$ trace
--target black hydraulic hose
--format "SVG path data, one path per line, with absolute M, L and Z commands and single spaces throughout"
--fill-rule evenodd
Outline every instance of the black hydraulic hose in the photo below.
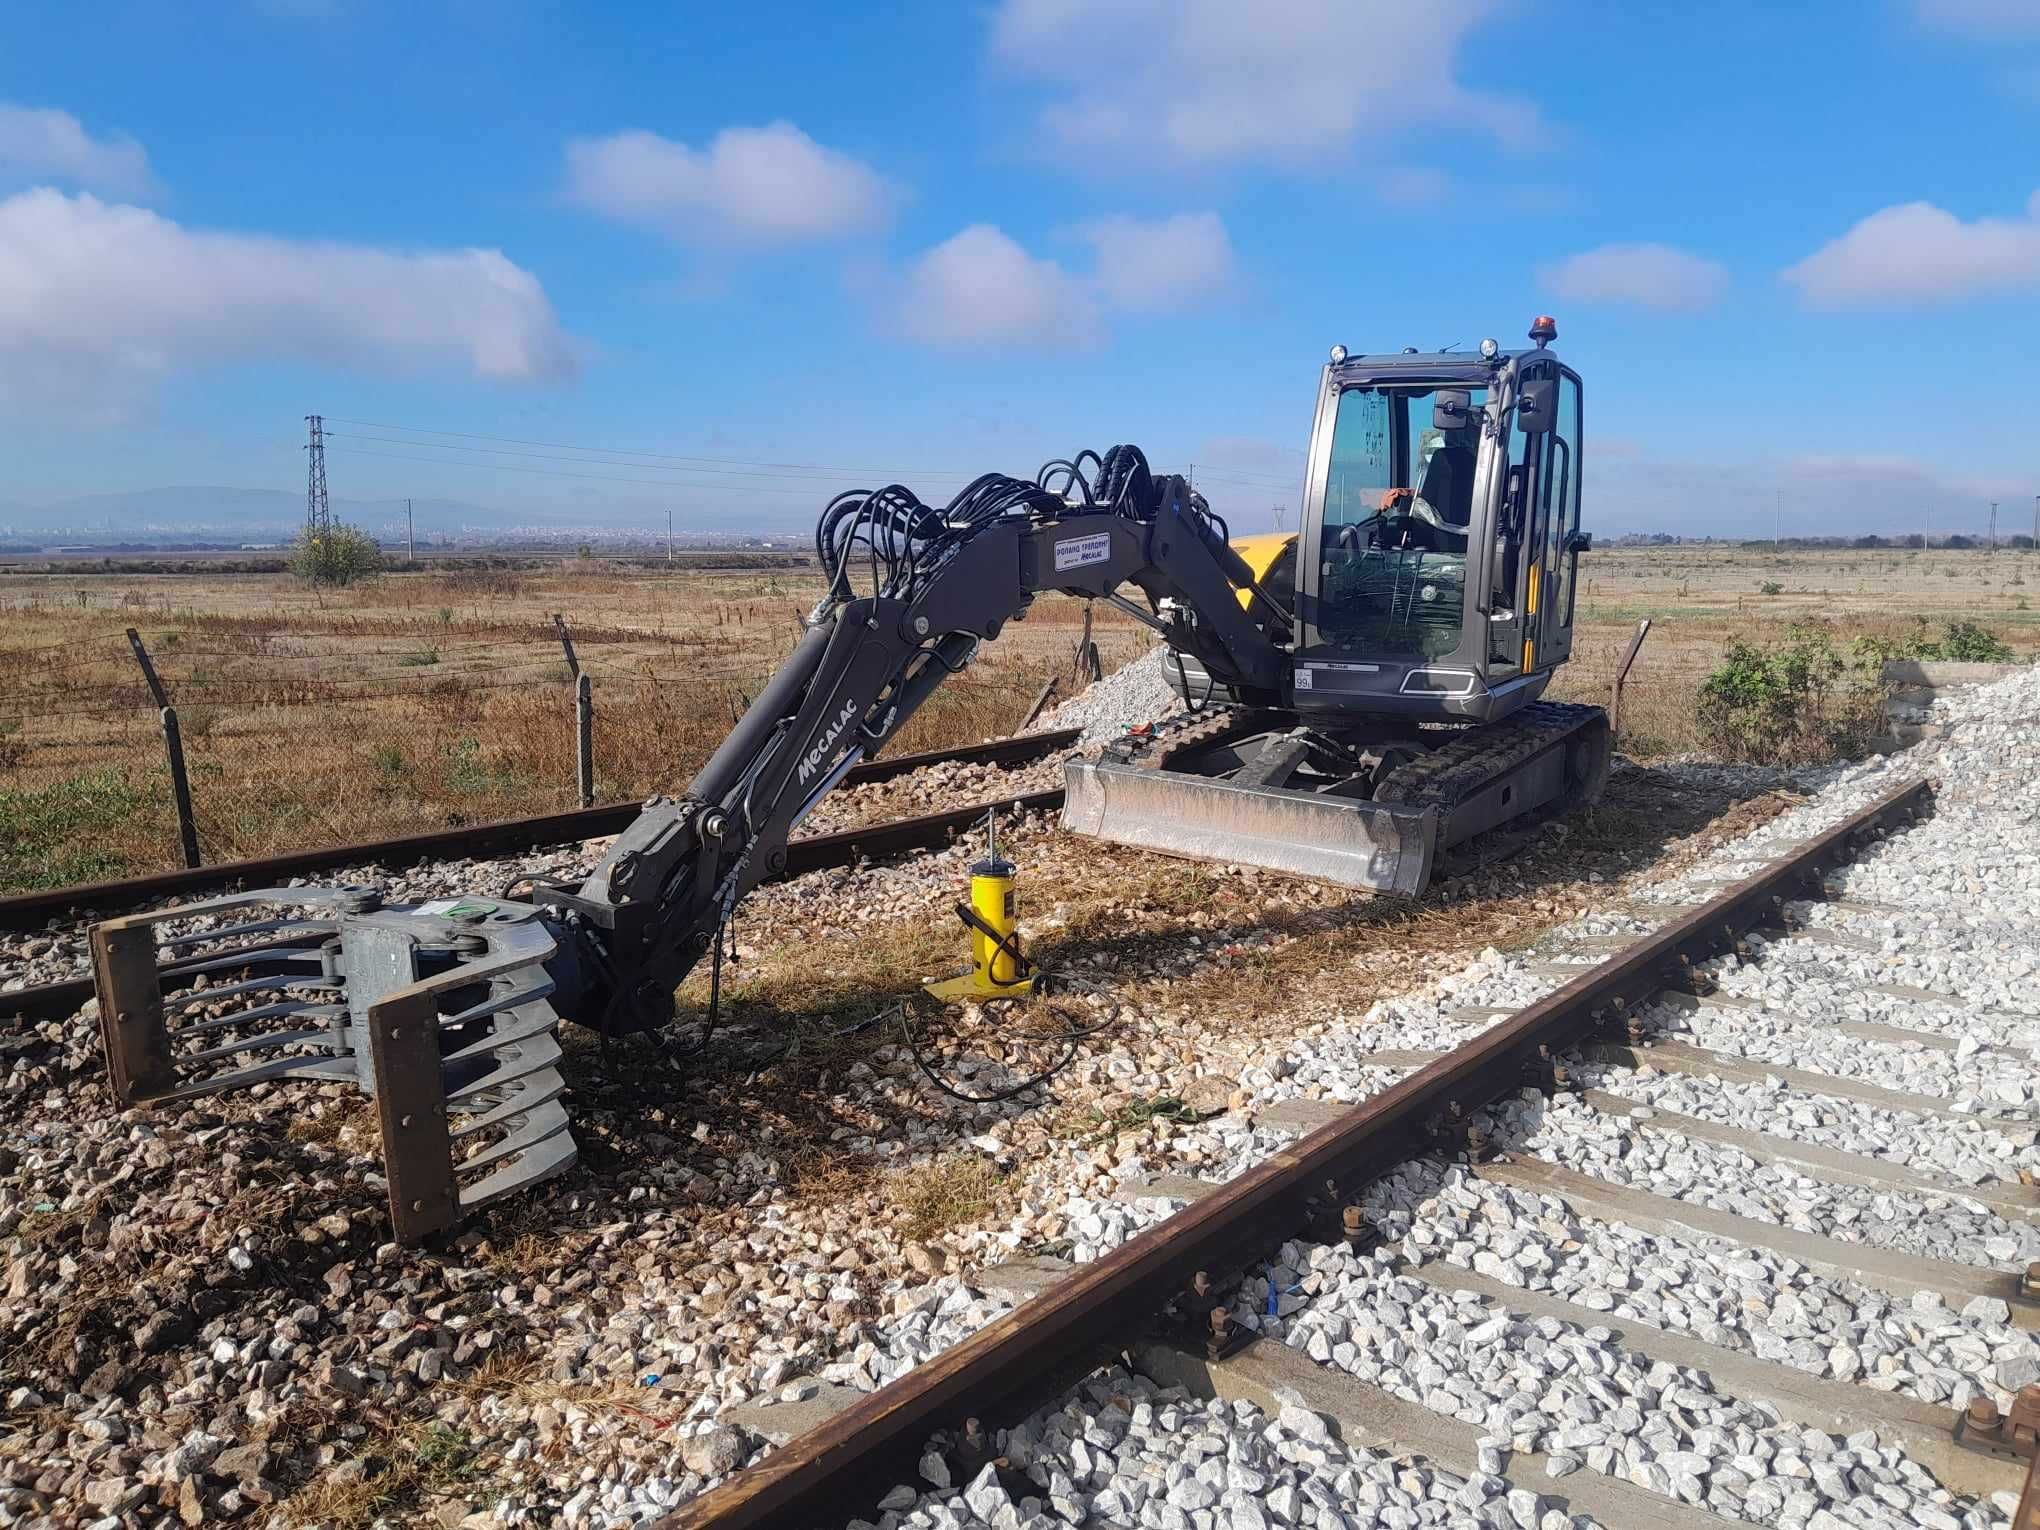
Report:
M 1034 969 L 1034 963 L 1021 953 L 1016 943 L 1018 938 L 1017 928 L 1002 935 L 966 903 L 960 901 L 953 905 L 954 911 L 965 925 L 993 941 L 997 952 L 1008 956 L 1015 965 L 1016 981 Z
M 1118 1015 L 1087 1028 L 1067 1021 L 1065 1034 L 1057 1038 L 1062 1052 L 1054 1062 L 1019 1083 L 982 1095 L 959 1089 L 940 1076 L 924 1051 L 909 1019 L 905 1000 L 897 1006 L 903 1036 L 918 1070 L 940 1092 L 959 1101 L 977 1105 L 1004 1103 L 1046 1084 L 1073 1061 L 1082 1042 L 1121 1023 Z M 1021 953 L 1017 945 L 1018 930 L 1001 935 L 966 903 L 954 904 L 954 911 L 966 926 L 994 941 L 996 950 L 1016 963 L 1016 971 L 1030 972 L 1037 991 L 1047 984 L 1061 984 L 1110 998 L 1109 990 L 1089 980 L 1044 970 Z

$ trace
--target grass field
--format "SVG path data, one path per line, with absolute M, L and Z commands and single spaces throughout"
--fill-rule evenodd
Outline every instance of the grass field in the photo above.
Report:
M 790 647 L 821 583 L 812 572 L 644 572 L 576 561 L 556 571 L 396 573 L 346 592 L 312 592 L 279 575 L 0 575 L 0 888 L 45 887 L 175 865 L 175 833 L 157 714 L 123 632 L 137 628 L 180 715 L 206 861 L 454 825 L 572 805 L 574 770 L 573 688 L 551 617 L 562 612 L 595 690 L 597 799 L 647 795 L 681 787 Z M 1640 756 L 1701 749 L 1695 694 L 1731 639 L 1781 639 L 1797 622 L 1823 622 L 1841 642 L 1866 634 L 1897 641 L 1918 621 L 1979 620 L 2024 654 L 2040 648 L 2040 554 L 1887 551 L 1783 552 L 1690 547 L 1596 551 L 1582 564 L 1575 655 L 1553 694 L 1604 702 L 1619 654 L 1641 616 L 1655 622 L 1624 701 L 1624 747 Z M 895 751 L 963 744 L 1013 731 L 1045 678 L 1069 672 L 1084 613 L 1081 603 L 1049 597 L 993 644 L 910 724 Z M 1130 620 L 1099 606 L 1094 631 L 1109 669 L 1144 649 L 1147 635 Z

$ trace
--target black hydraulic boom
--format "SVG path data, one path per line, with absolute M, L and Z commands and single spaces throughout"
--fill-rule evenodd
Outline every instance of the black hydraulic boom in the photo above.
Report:
M 1180 476 L 1155 476 L 1137 447 L 1122 446 L 1046 466 L 1034 482 L 986 474 L 942 508 L 925 505 L 901 486 L 841 496 L 826 509 L 816 535 L 818 555 L 831 583 L 797 647 L 683 794 L 651 801 L 579 889 L 541 887 L 533 899 L 562 926 L 554 1005 L 564 1015 L 618 1034 L 663 1024 L 675 985 L 708 953 L 734 907 L 756 884 L 782 870 L 791 831 L 853 765 L 891 740 L 941 683 L 1044 591 L 1111 600 L 1131 610 L 1235 692 L 1274 704 L 1285 689 L 1287 656 L 1270 636 L 1288 617 L 1228 544 L 1226 528 Z M 1130 583 L 1148 598 L 1145 612 L 1118 593 Z M 1238 598 L 1251 591 L 1252 613 Z

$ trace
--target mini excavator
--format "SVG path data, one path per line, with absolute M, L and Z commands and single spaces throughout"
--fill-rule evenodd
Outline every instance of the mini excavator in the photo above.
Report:
M 364 887 L 268 889 L 105 922 L 93 930 L 95 980 L 111 1085 L 122 1105 L 165 1104 L 283 1077 L 351 1081 L 377 1100 L 393 1224 L 412 1241 L 573 1162 L 556 1027 L 562 1016 L 614 1036 L 665 1026 L 678 984 L 706 957 L 719 977 L 723 935 L 739 899 L 785 867 L 789 835 L 855 764 L 887 745 L 934 691 L 1046 591 L 1110 603 L 1156 632 L 1186 707 L 1175 719 L 1066 765 L 1065 829 L 1171 854 L 1233 861 L 1411 897 L 1423 892 L 1440 851 L 1505 824 L 1594 802 L 1609 770 L 1609 731 L 1601 709 L 1539 699 L 1571 648 L 1582 481 L 1582 383 L 1550 350 L 1556 325 L 1540 316 L 1528 350 L 1358 355 L 1335 346 L 1321 376 L 1298 533 L 1240 540 L 1183 477 L 1157 473 L 1132 445 L 1048 463 L 1032 480 L 985 474 L 944 505 L 928 505 L 902 485 L 838 495 L 820 516 L 815 551 L 828 584 L 795 648 L 684 792 L 651 800 L 579 886 L 533 884 L 526 895 L 391 904 Z

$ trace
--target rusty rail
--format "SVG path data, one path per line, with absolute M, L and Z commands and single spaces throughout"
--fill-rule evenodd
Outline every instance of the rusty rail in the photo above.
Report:
M 858 860 L 944 845 L 954 834 L 979 822 L 992 807 L 1021 811 L 1048 811 L 1061 807 L 1063 790 L 1055 788 L 910 818 L 861 826 L 790 841 L 786 867 L 779 878 L 854 863 Z M 34 1020 L 60 1018 L 74 1014 L 95 991 L 90 976 L 0 993 L 0 1015 Z M 258 960 L 265 947 L 247 947 L 247 955 Z
M 1362 1186 L 1432 1144 L 1438 1123 L 1458 1120 L 1520 1086 L 1544 1056 L 1621 1020 L 1629 1008 L 1771 915 L 1787 896 L 1818 888 L 1821 873 L 1863 838 L 1916 814 L 1928 800 L 1928 782 L 1921 778 L 1896 787 L 1799 849 L 1351 1111 L 1092 1264 L 1081 1265 L 1055 1286 L 660 1521 L 669 1530 L 744 1530 L 749 1527 L 842 1523 L 870 1508 L 893 1484 L 914 1479 L 915 1462 L 930 1435 L 978 1414 L 988 1419 L 1022 1410 L 1074 1367 L 1121 1348 L 1200 1272 L 1233 1271 L 1298 1231 L 1329 1180 L 1341 1199 L 1356 1200 Z
M 127 907 L 158 898 L 274 884 L 293 876 L 315 874 L 363 863 L 397 866 L 443 857 L 490 855 L 578 841 L 619 832 L 636 817 L 642 804 L 630 801 L 368 842 L 354 843 L 99 883 L 0 897 L 0 930 L 35 930 L 53 917 L 68 918 L 81 913 Z M 1081 730 L 1070 729 L 1006 738 L 991 743 L 864 762 L 847 773 L 844 786 L 883 781 L 933 764 L 967 762 L 1009 765 L 1031 761 L 1074 744 Z

